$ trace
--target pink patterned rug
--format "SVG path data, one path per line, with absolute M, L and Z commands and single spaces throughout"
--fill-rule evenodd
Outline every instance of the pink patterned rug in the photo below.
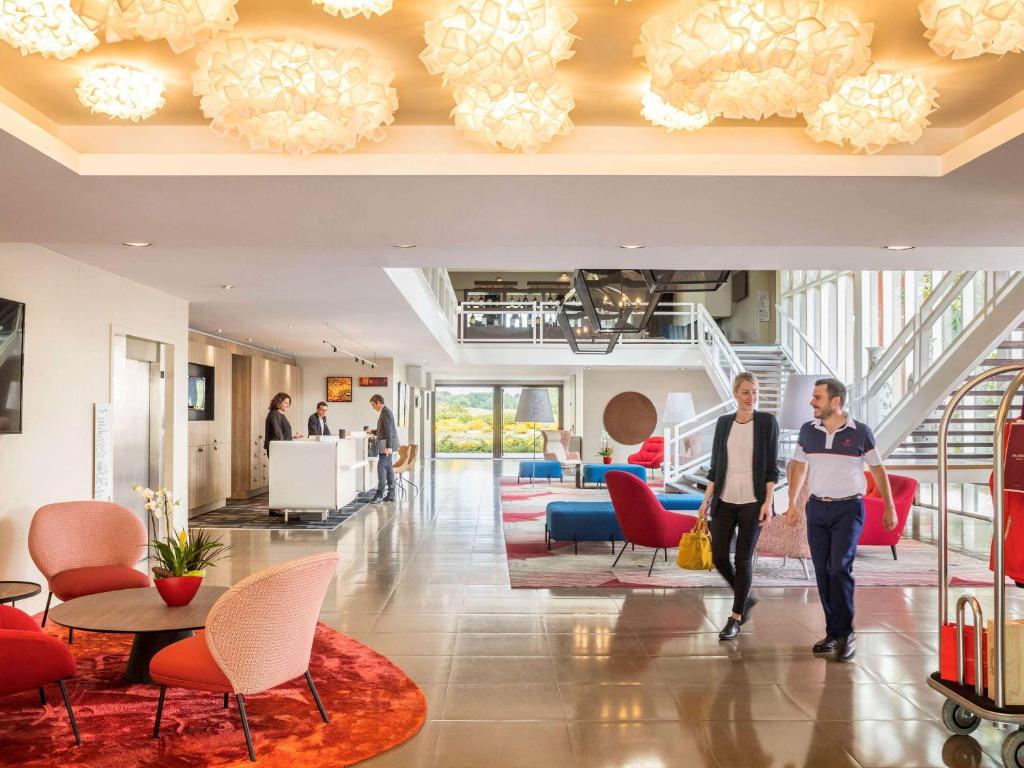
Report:
M 568 484 L 508 487 L 503 480 L 501 491 L 503 526 L 511 586 L 516 588 L 617 587 L 722 587 L 726 582 L 714 571 L 686 571 L 675 566 L 675 551 L 669 550 L 667 563 L 661 553 L 649 578 L 647 573 L 654 551 L 648 548 L 626 549 L 614 571 L 611 566 L 614 558 L 610 542 L 580 542 L 578 555 L 573 555 L 573 542 L 553 542 L 550 552 L 545 542 L 545 510 L 548 503 L 554 501 L 595 501 L 608 499 L 607 489 L 576 489 Z M 932 545 L 905 538 L 897 547 L 899 560 L 894 561 L 888 547 L 864 547 L 858 553 L 854 568 L 857 584 L 863 586 L 937 586 L 936 548 Z M 782 558 L 764 555 L 759 559 L 754 573 L 757 586 L 808 586 L 814 583 L 813 565 L 807 561 L 809 578 L 805 578 L 802 562 L 791 557 L 785 565 Z M 950 552 L 950 578 L 963 585 L 991 585 L 991 575 L 985 562 Z

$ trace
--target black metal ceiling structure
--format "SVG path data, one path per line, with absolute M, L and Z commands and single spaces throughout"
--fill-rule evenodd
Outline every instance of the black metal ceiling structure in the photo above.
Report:
M 727 281 L 731 271 L 727 270 L 700 271 L 694 270 L 641 270 L 647 284 L 652 292 L 658 293 L 675 292 L 710 292 L 716 290 Z
M 572 283 L 576 294 L 593 327 L 600 332 L 640 333 L 645 330 L 658 302 L 659 294 L 653 293 L 647 280 L 641 270 L 625 269 L 607 270 L 579 269 L 574 272 Z

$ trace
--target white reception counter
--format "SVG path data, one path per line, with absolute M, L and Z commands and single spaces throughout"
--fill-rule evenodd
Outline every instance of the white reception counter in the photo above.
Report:
M 270 443 L 269 472 L 269 507 L 285 511 L 285 520 L 290 512 L 320 511 L 324 520 L 331 511 L 339 509 L 356 499 L 358 493 L 367 489 L 374 459 L 367 459 L 367 439 L 363 434 L 342 439 L 332 438 L 319 438 L 289 441 L 274 441 Z

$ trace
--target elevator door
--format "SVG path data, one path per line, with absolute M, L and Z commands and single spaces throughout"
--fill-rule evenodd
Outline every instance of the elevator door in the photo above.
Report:
M 151 391 L 153 376 L 152 367 L 158 364 L 147 361 L 125 358 L 114 393 L 114 438 L 113 461 L 114 474 L 113 501 L 134 511 L 150 531 L 149 519 L 142 498 L 131 490 L 133 483 L 152 488 L 151 461 L 152 446 L 151 435 Z

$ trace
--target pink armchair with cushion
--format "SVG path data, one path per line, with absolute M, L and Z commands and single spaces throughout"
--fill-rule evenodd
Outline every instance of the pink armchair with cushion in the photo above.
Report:
M 612 567 L 616 566 L 626 548 L 630 544 L 656 548 L 648 573 L 650 577 L 659 549 L 667 549 L 678 547 L 683 534 L 693 529 L 697 522 L 697 517 L 666 510 L 646 482 L 630 473 L 612 470 L 606 474 L 605 479 L 611 498 L 616 518 L 624 534 L 625 542 Z
M 205 631 L 164 648 L 150 662 L 150 675 L 160 688 L 153 736 L 158 738 L 166 690 L 170 686 L 223 694 L 226 707 L 229 694 L 235 694 L 250 761 L 256 760 L 244 704 L 244 696 L 263 692 L 304 675 L 323 722 L 329 721 L 309 671 L 311 649 L 320 608 L 339 561 L 338 553 L 324 553 L 277 565 L 251 575 L 234 586 L 218 599 L 209 611 Z
M 900 540 L 912 507 L 918 486 L 917 480 L 905 476 L 889 474 L 889 480 L 897 516 L 897 527 L 891 531 L 886 531 L 883 526 L 884 503 L 870 473 L 866 472 L 868 487 L 864 498 L 865 516 L 864 527 L 857 546 L 890 546 L 894 559 L 897 559 L 896 546 Z
M 45 626 L 51 599 L 55 594 L 62 602 L 87 595 L 116 590 L 151 586 L 148 576 L 134 567 L 147 553 L 147 531 L 141 520 L 131 511 L 119 505 L 102 501 L 73 501 L 50 504 L 42 507 L 34 514 L 28 536 L 28 545 L 31 558 L 46 579 L 49 592 L 42 622 Z M 69 643 L 73 636 L 69 629 Z
M 664 436 L 653 436 L 646 439 L 641 446 L 640 450 L 628 457 L 627 462 L 631 464 L 643 466 L 649 469 L 657 469 L 662 467 L 664 459 Z

